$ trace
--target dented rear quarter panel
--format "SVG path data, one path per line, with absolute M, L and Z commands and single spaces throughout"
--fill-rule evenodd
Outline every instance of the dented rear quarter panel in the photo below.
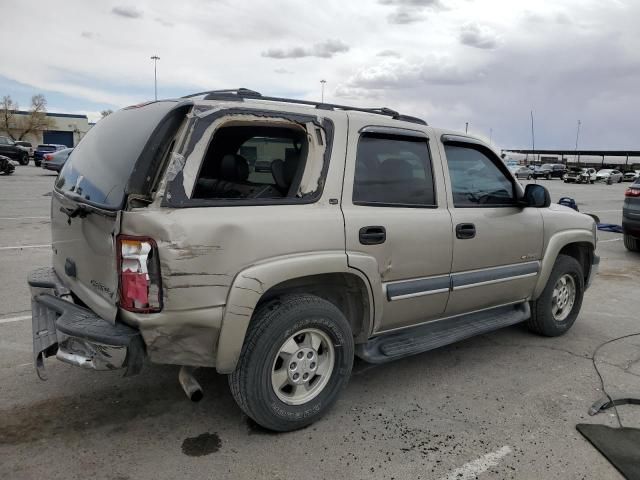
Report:
M 327 271 L 343 271 L 348 269 L 344 247 L 344 223 L 339 204 L 328 200 L 340 198 L 344 166 L 347 129 L 346 114 L 332 111 L 335 127 L 330 159 L 321 196 L 313 203 L 278 205 L 247 205 L 176 208 L 163 207 L 160 194 L 149 207 L 122 212 L 121 234 L 148 236 L 156 241 L 160 260 L 163 292 L 163 311 L 155 314 L 137 314 L 121 311 L 122 318 L 140 327 L 151 361 L 200 366 L 216 366 L 220 372 L 234 369 L 251 315 L 262 294 L 276 283 L 308 274 L 311 264 L 315 265 L 315 273 L 322 273 L 319 264 L 324 264 Z M 200 160 L 191 155 L 181 165 L 185 170 Z M 253 268 L 262 278 L 251 274 Z M 314 257 L 322 260 L 313 262 Z

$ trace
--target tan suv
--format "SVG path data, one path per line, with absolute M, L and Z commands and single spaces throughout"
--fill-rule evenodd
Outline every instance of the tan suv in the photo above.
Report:
M 578 315 L 585 290 L 597 267 L 595 224 L 590 217 L 551 203 L 547 190 L 538 184 L 523 189 L 492 149 L 476 138 L 430 127 L 424 121 L 386 109 L 367 109 L 261 96 L 257 91 L 241 90 L 207 92 L 180 99 L 154 102 L 126 108 L 101 120 L 80 142 L 55 183 L 51 210 L 53 266 L 35 271 L 29 279 L 33 301 L 34 354 L 39 376 L 45 377 L 44 358 L 53 355 L 65 362 L 91 369 L 124 369 L 126 376 L 140 372 L 144 361 L 181 365 L 180 382 L 192 400 L 202 396 L 192 367 L 211 367 L 228 376 L 231 391 L 241 409 L 263 427 L 284 432 L 308 425 L 326 412 L 349 380 L 354 355 L 375 364 L 415 354 L 522 321 L 542 335 L 555 336 L 568 331 Z

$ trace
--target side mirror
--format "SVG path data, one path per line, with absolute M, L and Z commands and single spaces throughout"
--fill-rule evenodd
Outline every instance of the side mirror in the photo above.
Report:
M 524 197 L 522 202 L 524 206 L 529 207 L 542 208 L 546 208 L 550 206 L 551 202 L 550 195 L 548 191 L 544 186 L 537 184 L 528 184 L 525 188 Z

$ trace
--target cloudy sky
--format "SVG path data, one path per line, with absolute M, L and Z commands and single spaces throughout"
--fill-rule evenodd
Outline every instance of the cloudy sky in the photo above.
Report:
M 311 99 L 320 98 L 320 79 L 326 79 L 326 101 L 371 106 L 386 106 L 424 118 L 432 125 L 463 130 L 467 121 L 471 133 L 488 137 L 491 130 L 494 144 L 501 147 L 529 147 L 531 143 L 530 110 L 534 111 L 536 148 L 574 148 L 577 120 L 581 120 L 580 146 L 584 148 L 640 148 L 640 0 L 368 0 L 276 0 L 266 1 L 218 0 L 141 0 L 137 1 L 29 0 L 0 0 L 3 14 L 0 61 L 0 95 L 10 95 L 26 108 L 32 94 L 43 93 L 47 97 L 50 111 L 87 113 L 92 120 L 102 108 L 114 109 L 153 98 L 153 54 L 159 55 L 158 70 L 159 97 L 172 97 L 214 88 L 248 87 L 266 94 Z

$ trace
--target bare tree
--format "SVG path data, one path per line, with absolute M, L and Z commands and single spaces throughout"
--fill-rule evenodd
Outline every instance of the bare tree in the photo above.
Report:
M 15 140 L 11 132 L 10 127 L 13 123 L 13 120 L 15 113 L 18 109 L 18 104 L 12 100 L 10 96 L 6 95 L 2 98 L 2 103 L 0 113 L 0 130 L 7 133 L 11 138 Z
M 101 116 L 101 120 L 102 119 L 109 115 L 113 113 L 113 110 L 109 109 L 105 109 L 100 112 Z
M 12 100 L 10 96 L 4 96 L 0 108 L 0 130 L 4 131 L 14 140 L 21 140 L 30 133 L 40 130 L 45 130 L 49 128 L 53 125 L 53 121 L 46 114 L 46 100 L 42 93 L 31 97 L 31 105 L 27 115 L 16 115 L 19 109 L 18 104 Z

